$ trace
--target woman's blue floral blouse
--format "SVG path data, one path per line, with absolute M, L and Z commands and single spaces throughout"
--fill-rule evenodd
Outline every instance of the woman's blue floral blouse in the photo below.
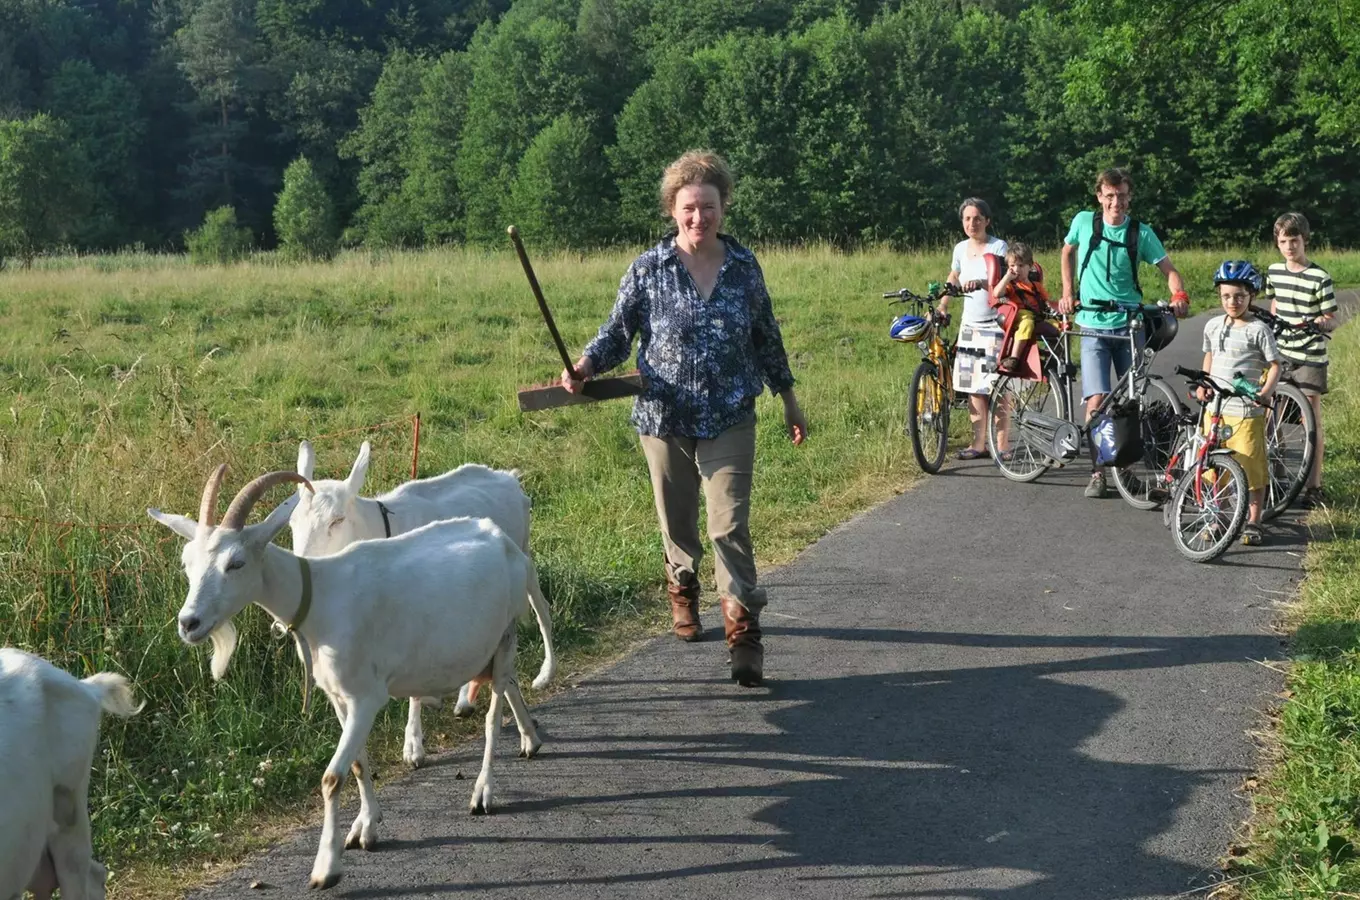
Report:
M 711 297 L 704 301 L 678 255 L 673 233 L 635 259 L 622 279 L 611 315 L 585 351 L 598 375 L 626 360 L 634 334 L 640 335 L 637 364 L 650 386 L 636 401 L 631 421 L 642 435 L 709 439 L 750 418 L 765 382 L 776 395 L 795 384 L 761 270 L 753 254 L 726 235 L 720 235 L 727 248 Z

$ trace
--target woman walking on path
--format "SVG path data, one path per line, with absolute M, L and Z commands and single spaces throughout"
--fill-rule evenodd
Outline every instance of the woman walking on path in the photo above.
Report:
M 703 553 L 698 525 L 699 493 L 703 491 L 733 679 L 748 687 L 762 683 L 763 661 L 759 612 L 766 603 L 765 591 L 758 587 L 749 527 L 751 486 L 755 454 L 755 401 L 766 385 L 783 400 L 785 425 L 794 444 L 802 444 L 809 430 L 793 390 L 794 381 L 759 264 L 752 253 L 719 230 L 733 189 L 733 178 L 723 158 L 711 152 L 689 151 L 667 166 L 661 182 L 661 207 L 677 229 L 638 257 L 624 274 L 612 313 L 576 364 L 576 374 L 585 379 L 605 372 L 627 359 L 634 334 L 639 335 L 638 365 L 649 385 L 636 402 L 632 416 L 648 464 L 664 547 L 674 634 L 684 641 L 700 641 L 698 564 Z M 568 391 L 579 391 L 582 383 L 564 369 L 561 379 Z
M 1002 335 L 988 289 L 999 279 L 1001 272 L 987 261 L 988 256 L 1004 259 L 1007 249 L 1007 243 L 987 233 L 992 218 L 989 204 L 978 198 L 968 198 L 960 204 L 959 213 L 967 239 L 955 245 L 947 281 L 966 290 L 960 329 L 960 351 L 956 353 L 953 376 L 956 390 L 969 395 L 969 416 L 973 430 L 972 443 L 956 455 L 963 460 L 978 459 L 986 455 L 986 434 L 990 393 L 997 361 L 996 354 Z M 949 299 L 948 294 L 940 300 L 939 312 L 947 312 Z

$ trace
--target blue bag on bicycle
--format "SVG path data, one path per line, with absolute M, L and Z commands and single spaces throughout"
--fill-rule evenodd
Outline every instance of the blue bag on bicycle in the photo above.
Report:
M 1129 466 L 1142 458 L 1144 451 L 1137 402 L 1129 402 L 1115 405 L 1107 412 L 1092 420 L 1090 433 L 1095 465 Z

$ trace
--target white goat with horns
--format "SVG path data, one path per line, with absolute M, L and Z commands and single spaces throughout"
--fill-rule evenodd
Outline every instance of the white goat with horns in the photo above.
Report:
M 87 797 L 102 711 L 125 717 L 139 712 L 125 676 L 103 672 L 81 680 L 34 655 L 12 648 L 0 648 L 0 759 L 4 760 L 4 778 L 0 779 L 0 898 L 17 898 L 30 889 L 37 900 L 47 900 L 58 886 L 64 900 L 103 900 L 106 869 L 93 858 Z
M 406 482 L 393 490 L 371 499 L 360 496 L 370 461 L 371 445 L 365 440 L 346 480 L 314 480 L 315 454 L 309 441 L 300 444 L 296 471 L 312 483 L 312 493 L 299 486 L 299 501 L 289 520 L 295 553 L 309 557 L 332 554 L 359 540 L 390 537 L 439 520 L 461 517 L 489 517 L 529 556 L 530 504 L 516 473 L 468 463 L 436 477 Z M 402 758 L 415 768 L 423 764 L 425 757 L 421 719 L 422 698 L 411 697 Z M 549 608 L 531 600 L 546 650 L 540 681 L 553 665 L 552 625 Z M 473 713 L 478 682 L 474 681 L 461 687 L 454 714 L 461 717 Z
M 296 636 L 306 679 L 313 675 L 342 722 L 342 735 L 321 782 L 326 816 L 309 884 L 327 889 L 340 881 L 342 849 L 357 845 L 369 850 L 376 844 L 379 813 L 366 745 L 374 720 L 390 697 L 444 696 L 476 676 L 489 677 L 493 693 L 485 721 L 485 752 L 469 805 L 473 813 L 492 811 L 492 757 L 504 699 L 510 703 L 519 726 L 521 756 L 530 757 L 542 746 L 515 679 L 517 621 L 527 610 L 527 596 L 543 601 L 533 562 L 489 518 L 439 521 L 391 539 L 357 542 L 336 555 L 307 559 L 270 543 L 286 523 L 299 498 L 295 493 L 257 525 L 245 525 L 250 510 L 269 488 L 285 482 L 308 483 L 295 472 L 272 472 L 253 480 L 233 500 L 219 526 L 212 520 L 226 466 L 222 464 L 208 480 L 201 501 L 199 521 L 150 509 L 149 515 L 188 540 L 182 555 L 190 588 L 177 620 L 180 637 L 191 645 L 212 638 L 214 678 L 224 676 L 237 639 L 230 619 L 253 601 Z M 358 780 L 361 806 L 347 838 L 338 829 L 338 793 L 351 767 Z

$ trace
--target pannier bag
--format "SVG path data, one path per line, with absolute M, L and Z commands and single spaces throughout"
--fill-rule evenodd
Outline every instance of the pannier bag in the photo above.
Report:
M 1139 461 L 1144 453 L 1137 402 L 1130 401 L 1112 406 L 1111 410 L 1093 420 L 1090 435 L 1097 465 L 1127 466 Z

